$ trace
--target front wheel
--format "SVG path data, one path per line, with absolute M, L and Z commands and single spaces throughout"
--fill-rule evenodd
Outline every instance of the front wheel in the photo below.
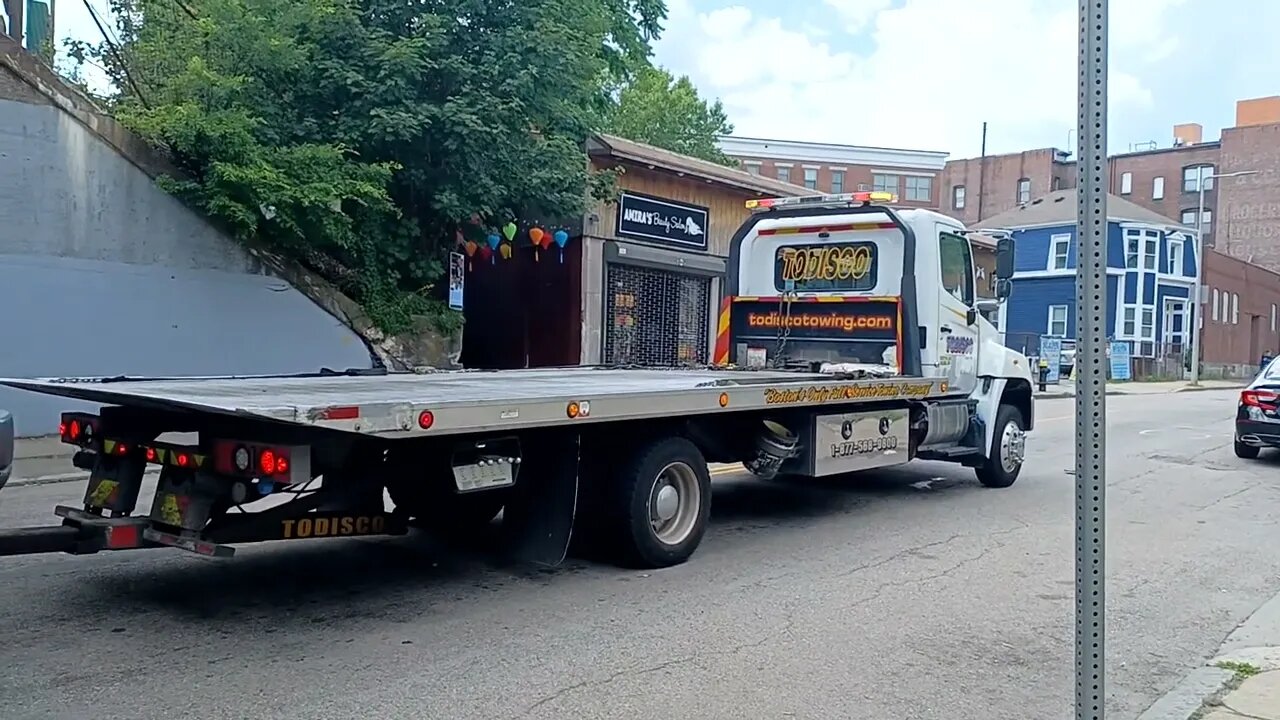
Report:
M 694 443 L 682 437 L 669 437 L 646 444 L 615 474 L 603 480 L 608 483 L 608 512 L 602 530 L 610 534 L 618 563 L 632 567 L 657 568 L 673 566 L 685 562 L 698 547 L 707 529 L 711 499 L 710 476 L 704 456 Z
M 1005 488 L 1013 485 L 1022 470 L 1025 448 L 1025 437 L 1024 422 L 1019 410 L 1010 405 L 1001 405 L 998 409 L 991 447 L 983 464 L 976 469 L 977 478 L 985 486 L 995 488 Z
M 1234 442 L 1234 450 L 1236 457 L 1243 459 L 1255 459 L 1259 457 L 1260 451 L 1259 447 L 1244 443 L 1237 439 Z

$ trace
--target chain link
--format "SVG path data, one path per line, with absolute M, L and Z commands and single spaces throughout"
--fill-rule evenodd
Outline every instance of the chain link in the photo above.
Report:
M 792 302 L 799 295 L 795 290 L 783 292 L 779 297 L 779 307 L 778 311 L 780 322 L 777 337 L 777 342 L 772 365 L 776 368 L 784 367 L 786 361 L 785 348 L 791 332 L 790 321 Z

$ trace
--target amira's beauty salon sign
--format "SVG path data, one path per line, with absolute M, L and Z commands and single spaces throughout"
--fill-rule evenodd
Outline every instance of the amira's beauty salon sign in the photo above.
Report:
M 702 207 L 623 191 L 619 197 L 618 202 L 616 235 L 621 237 L 676 246 L 687 249 L 706 250 L 708 246 L 709 209 Z

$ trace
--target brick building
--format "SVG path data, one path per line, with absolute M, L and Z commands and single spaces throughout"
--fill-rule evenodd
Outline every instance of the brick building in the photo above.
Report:
M 825 193 L 840 193 L 871 190 L 892 192 L 899 197 L 901 206 L 935 208 L 940 206 L 940 178 L 948 153 L 942 152 L 725 136 L 720 139 L 720 150 L 730 157 L 737 159 L 747 172 Z
M 1276 316 L 1280 308 L 1280 274 L 1227 255 L 1216 250 L 1206 252 L 1203 282 L 1209 293 L 1205 299 L 1203 332 L 1201 344 L 1205 375 L 1209 377 L 1248 377 L 1255 369 L 1263 351 L 1280 352 L 1280 319 Z
M 1111 193 L 1193 228 L 1197 223 L 1199 182 L 1203 176 L 1252 171 L 1248 176 L 1205 178 L 1205 240 L 1224 254 L 1280 271 L 1280 96 L 1237 101 L 1235 126 L 1223 130 L 1219 140 L 1204 141 L 1202 126 L 1191 122 L 1175 126 L 1170 147 L 1115 154 L 1108 161 Z M 947 161 L 941 177 L 945 198 L 941 210 L 972 226 L 1030 200 L 1076 184 L 1076 168 L 1068 153 L 1052 147 L 1017 153 Z M 1206 272 L 1215 260 L 1206 257 Z

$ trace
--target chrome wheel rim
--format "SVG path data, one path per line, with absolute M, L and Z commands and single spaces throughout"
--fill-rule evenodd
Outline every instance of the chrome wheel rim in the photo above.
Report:
M 684 542 L 693 532 L 697 525 L 702 500 L 699 490 L 698 475 L 693 468 L 681 461 L 667 464 L 656 476 L 648 499 L 648 512 L 654 537 L 664 545 L 673 546 Z
M 1010 473 L 1016 471 L 1023 461 L 1025 449 L 1025 433 L 1015 422 L 1011 421 L 1005 424 L 1000 438 L 999 449 L 1001 466 L 1005 472 Z

